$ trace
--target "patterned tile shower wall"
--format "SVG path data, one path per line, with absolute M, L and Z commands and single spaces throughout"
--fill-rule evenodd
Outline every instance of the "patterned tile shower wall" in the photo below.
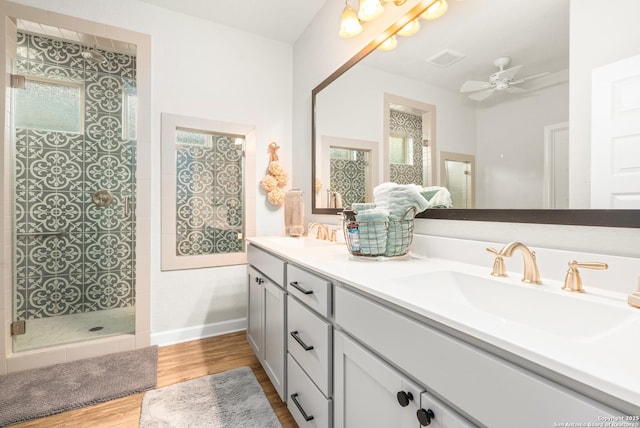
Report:
M 178 132 L 178 144 L 176 144 L 176 186 L 176 255 L 181 256 L 244 252 L 243 184 L 243 167 L 242 144 L 236 144 L 237 138 L 232 136 L 187 132 Z
M 361 151 L 356 151 L 356 160 L 340 159 L 330 159 L 330 180 L 331 190 L 337 192 L 341 195 L 344 208 L 350 206 L 355 202 L 365 202 L 365 185 L 366 163 L 365 154 Z
M 421 116 L 395 110 L 391 110 L 390 115 L 390 134 L 395 136 L 404 137 L 411 137 L 413 140 L 413 165 L 403 164 L 390 164 L 390 181 L 400 184 L 423 184 L 423 162 L 422 139 L 422 120 Z
M 17 319 L 22 320 L 93 311 L 134 305 L 135 263 L 135 195 L 136 187 L 135 94 L 136 60 L 134 56 L 101 51 L 108 61 L 101 63 L 88 61 L 82 56 L 85 46 L 25 33 L 18 35 L 17 73 L 27 76 L 27 82 L 61 82 L 61 87 L 74 82 L 80 93 L 78 132 L 60 131 L 56 126 L 56 112 L 45 115 L 52 122 L 44 126 L 29 122 L 29 114 L 48 103 L 35 102 L 31 111 L 21 111 L 28 126 L 16 127 L 15 166 L 16 282 L 15 305 Z M 109 190 L 113 198 L 110 205 L 101 208 L 92 201 L 92 194 L 101 189 Z M 57 231 L 65 232 L 58 235 L 41 235 Z M 16 115 L 22 114 L 16 107 Z

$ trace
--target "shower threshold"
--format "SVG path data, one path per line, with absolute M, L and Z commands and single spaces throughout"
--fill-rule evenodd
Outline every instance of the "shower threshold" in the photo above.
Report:
M 127 307 L 83 313 L 27 320 L 25 334 L 13 337 L 13 352 L 19 352 L 78 342 L 123 334 L 131 334 L 135 332 L 135 307 Z

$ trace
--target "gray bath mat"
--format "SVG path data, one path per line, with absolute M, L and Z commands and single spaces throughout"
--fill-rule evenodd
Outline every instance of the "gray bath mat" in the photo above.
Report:
M 241 367 L 218 374 L 206 376 L 147 392 L 143 399 L 140 423 L 140 428 L 198 427 L 273 428 L 281 426 L 261 387 L 249 367 Z
M 40 368 L 16 372 L 0 376 L 0 426 L 42 417 L 132 394 L 154 388 L 157 382 L 157 345 L 136 350 L 107 355 Z

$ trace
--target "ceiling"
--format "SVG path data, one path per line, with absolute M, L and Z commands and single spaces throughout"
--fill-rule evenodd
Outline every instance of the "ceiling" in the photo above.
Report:
M 256 34 L 272 39 L 293 44 L 298 38 L 327 0 L 187 0 L 139 0 L 141 1 L 184 14 L 201 18 L 224 25 Z
M 544 72 L 553 73 L 548 76 L 526 82 L 532 88 L 554 82 L 567 80 L 569 63 L 569 0 L 449 0 L 449 10 L 440 19 L 433 21 L 420 20 L 421 28 L 418 34 L 407 38 L 398 37 L 398 47 L 391 51 L 375 51 L 362 61 L 367 65 L 416 80 L 420 80 L 457 92 L 464 81 L 469 80 L 487 81 L 490 75 L 498 70 L 493 64 L 495 58 L 509 55 L 512 59 L 510 66 L 524 65 L 516 77 L 521 78 Z M 446 50 L 450 50 L 464 55 L 463 59 L 447 67 L 441 67 L 430 64 L 427 60 L 433 56 Z
M 398 37 L 399 45 L 395 50 L 387 52 L 375 51 L 362 61 L 367 65 L 416 80 L 424 81 L 457 92 L 465 80 L 486 80 L 498 69 L 492 64 L 495 58 L 505 56 L 513 58 L 509 66 L 524 65 L 516 77 L 521 78 L 549 71 L 549 76 L 525 82 L 533 89 L 568 79 L 569 53 L 569 0 L 448 0 L 449 9 L 443 17 L 435 21 L 420 20 L 422 28 L 418 34 L 407 38 Z M 294 43 L 327 0 L 179 0 L 139 0 L 147 3 L 288 43 Z M 446 51 L 463 54 L 463 59 L 448 67 L 441 67 L 428 63 L 429 58 Z M 336 26 L 340 17 L 336 15 Z

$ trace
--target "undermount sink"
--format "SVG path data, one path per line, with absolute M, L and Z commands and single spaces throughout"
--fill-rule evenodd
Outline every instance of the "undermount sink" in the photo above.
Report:
M 289 248 L 300 248 L 319 247 L 333 245 L 333 242 L 305 237 L 267 237 L 268 241 L 274 244 L 282 246 Z
M 430 306 L 455 312 L 468 311 L 462 315 L 482 321 L 497 323 L 504 327 L 524 327 L 573 340 L 584 341 L 596 340 L 609 334 L 631 322 L 637 321 L 635 314 L 623 305 L 610 302 L 606 299 L 558 291 L 533 285 L 511 283 L 507 281 L 490 277 L 486 278 L 455 271 L 440 271 L 418 275 L 414 275 L 398 279 L 398 286 L 408 287 L 415 296 L 430 302 Z

